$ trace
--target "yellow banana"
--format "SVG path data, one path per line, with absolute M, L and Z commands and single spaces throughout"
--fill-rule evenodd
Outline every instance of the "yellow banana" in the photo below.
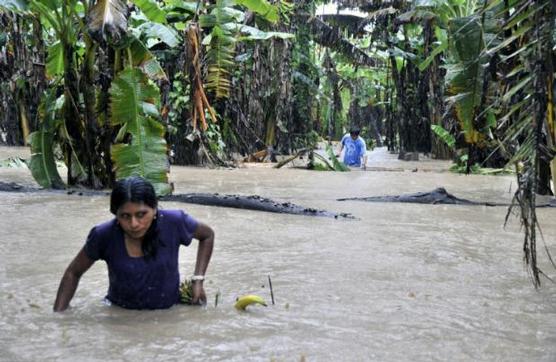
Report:
M 257 295 L 247 295 L 237 298 L 235 305 L 234 305 L 236 309 L 241 310 L 245 310 L 247 306 L 251 305 L 252 304 L 260 304 L 264 306 L 268 306 L 267 305 L 263 298 Z

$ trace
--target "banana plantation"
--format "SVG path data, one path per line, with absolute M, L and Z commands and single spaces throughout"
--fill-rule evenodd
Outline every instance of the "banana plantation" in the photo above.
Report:
M 369 146 L 385 146 L 392 154 L 423 153 L 437 159 L 452 160 L 468 173 L 479 167 L 510 168 L 517 173 L 518 186 L 512 207 L 519 213 L 525 234 L 524 251 L 537 286 L 540 272 L 536 266 L 536 195 L 553 195 L 556 176 L 556 133 L 554 109 L 555 23 L 556 6 L 552 0 L 402 0 L 380 1 L 340 0 L 330 4 L 320 1 L 218 0 L 196 1 L 174 0 L 0 0 L 0 144 L 29 146 L 33 154 L 28 165 L 37 183 L 46 188 L 81 186 L 93 189 L 110 188 L 115 180 L 135 173 L 152 181 L 159 195 L 172 193 L 168 178 L 169 165 L 233 166 L 235 160 L 263 151 L 267 160 L 317 146 L 317 141 L 338 141 L 350 127 L 359 127 Z M 59 175 L 58 164 L 64 163 L 68 175 Z

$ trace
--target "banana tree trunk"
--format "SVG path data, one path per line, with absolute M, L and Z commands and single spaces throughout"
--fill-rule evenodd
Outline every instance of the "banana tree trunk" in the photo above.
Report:
M 79 183 L 86 184 L 86 172 L 82 166 L 83 159 L 82 154 L 86 153 L 81 148 L 84 143 L 83 135 L 84 133 L 83 121 L 79 107 L 79 95 L 78 79 L 74 61 L 75 53 L 73 45 L 68 43 L 64 43 L 64 89 L 65 101 L 63 109 L 64 113 L 65 126 L 69 137 L 64 148 L 65 150 L 65 157 L 67 164 L 67 179 L 68 185 L 75 185 Z
M 87 184 L 94 188 L 100 188 L 108 186 L 102 179 L 106 180 L 106 177 L 97 178 L 96 170 L 102 174 L 105 174 L 111 170 L 102 169 L 101 153 L 95 152 L 95 145 L 99 135 L 98 125 L 96 113 L 96 99 L 94 79 L 95 74 L 94 67 L 97 45 L 87 35 L 83 35 L 86 46 L 81 72 L 81 78 L 79 84 L 81 93 L 83 94 L 83 101 L 84 105 L 83 109 L 84 125 L 85 132 L 83 136 L 85 149 L 87 156 L 86 162 L 87 172 Z

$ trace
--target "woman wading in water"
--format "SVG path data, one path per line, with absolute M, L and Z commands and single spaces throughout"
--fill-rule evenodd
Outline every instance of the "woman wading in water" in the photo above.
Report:
M 61 280 L 54 305 L 54 311 L 63 311 L 67 308 L 77 288 L 80 278 L 97 260 L 102 259 L 107 263 L 109 278 L 109 286 L 106 299 L 113 304 L 130 309 L 157 309 L 168 308 L 179 302 L 179 291 L 180 277 L 178 269 L 178 253 L 180 245 L 188 246 L 194 238 L 199 240 L 196 263 L 192 283 L 192 304 L 206 304 L 206 296 L 203 287 L 204 276 L 211 257 L 214 241 L 213 229 L 180 210 L 159 210 L 153 186 L 147 181 L 139 177 L 130 177 L 117 182 L 111 194 L 110 209 L 115 218 L 92 228 L 83 247 L 67 268 Z

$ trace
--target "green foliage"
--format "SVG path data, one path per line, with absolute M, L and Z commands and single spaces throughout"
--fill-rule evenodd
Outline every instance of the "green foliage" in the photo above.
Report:
M 455 103 L 457 118 L 464 132 L 464 135 L 467 143 L 474 144 L 478 143 L 482 138 L 481 132 L 475 128 L 474 123 L 478 113 L 482 95 L 483 83 L 483 70 L 481 53 L 484 47 L 483 39 L 482 35 L 483 33 L 479 17 L 475 16 L 453 19 L 450 24 L 450 32 L 453 43 L 453 47 L 459 63 L 453 65 L 448 68 L 449 93 L 451 94 L 450 101 Z
M 155 57 L 146 47 L 141 41 L 134 37 L 130 37 L 131 42 L 128 48 L 130 52 L 133 66 L 140 68 L 150 79 L 157 81 L 167 81 L 167 77 L 159 62 Z
M 436 135 L 441 140 L 451 149 L 454 149 L 456 141 L 455 137 L 452 135 L 445 129 L 441 126 L 432 124 L 431 127 L 432 130 Z
M 474 163 L 470 168 L 469 173 L 473 174 L 486 175 L 507 175 L 515 173 L 510 169 L 505 167 L 503 168 L 484 168 L 478 163 Z M 468 154 L 463 154 L 457 158 L 455 164 L 450 167 L 451 172 L 463 174 L 467 174 Z
M 64 69 L 64 57 L 62 43 L 59 41 L 57 41 L 48 48 L 47 54 L 48 54 L 46 62 L 46 70 L 47 76 L 52 78 L 63 75 Z
M 161 42 L 165 43 L 167 45 L 171 48 L 177 47 L 180 43 L 180 38 L 176 31 L 170 27 L 166 25 L 155 23 L 150 22 L 146 22 L 138 26 L 136 29 L 135 29 L 138 37 L 142 35 L 147 38 L 148 43 L 150 47 Z
M 466 174 L 467 172 L 468 154 L 463 154 L 457 158 L 455 163 L 454 165 L 450 167 L 450 171 L 457 173 Z M 474 174 L 478 174 L 480 169 L 480 165 L 476 163 L 470 167 L 470 173 Z
M 63 189 L 65 186 L 57 170 L 53 152 L 54 146 L 54 135 L 52 132 L 45 130 L 39 130 L 30 134 L 28 142 L 31 146 L 31 158 L 29 164 L 29 168 L 34 178 L 39 185 L 45 188 Z
M 448 50 L 449 43 L 447 34 L 446 30 L 442 29 L 438 25 L 435 29 L 435 34 L 438 42 L 428 57 L 420 63 L 418 67 L 420 71 L 425 71 L 428 67 L 437 56 L 443 53 Z
M 331 146 L 328 143 L 326 147 L 326 152 L 330 160 L 331 160 L 335 171 L 339 171 L 344 172 L 350 171 L 349 167 L 347 167 L 344 163 L 340 162 L 334 153 L 334 151 Z
M 208 72 L 206 85 L 208 90 L 213 91 L 217 98 L 228 98 L 230 89 L 230 75 L 231 69 L 234 64 L 233 57 L 236 40 L 233 34 L 231 33 L 229 24 L 233 25 L 237 15 L 237 12 L 226 6 L 227 2 L 223 0 L 217 0 L 216 4 L 209 14 L 201 16 L 199 20 L 200 25 L 205 28 L 212 27 L 210 35 L 203 39 L 203 44 L 208 45 L 206 55 Z
M 265 0 L 234 0 L 239 5 L 241 5 L 258 14 L 261 15 L 267 20 L 275 24 L 279 19 L 278 8 Z
M 112 146 L 111 154 L 117 179 L 135 175 L 143 176 L 153 184 L 158 195 L 168 194 L 172 191 L 168 184 L 167 169 L 168 164 L 166 142 L 163 136 L 165 132 L 164 127 L 153 118 L 158 116 L 159 93 L 156 87 L 150 83 L 144 74 L 140 70 L 127 68 L 114 79 L 110 90 L 111 100 L 112 125 L 121 127 L 117 139 L 118 143 Z
M 219 125 L 213 122 L 208 122 L 208 127 L 204 134 L 208 142 L 208 146 L 211 153 L 221 159 L 225 158 L 225 153 L 226 145 L 223 140 Z
M 166 24 L 166 14 L 158 5 L 157 0 L 132 0 L 133 4 L 134 2 L 150 21 L 161 24 Z
M 31 146 L 31 157 L 28 166 L 36 182 L 41 186 L 45 188 L 63 189 L 65 186 L 58 172 L 54 153 L 55 145 L 54 138 L 57 131 L 56 110 L 57 107 L 53 92 L 48 92 L 44 95 L 39 109 L 39 113 L 41 120 L 40 129 L 30 134 L 28 142 Z

